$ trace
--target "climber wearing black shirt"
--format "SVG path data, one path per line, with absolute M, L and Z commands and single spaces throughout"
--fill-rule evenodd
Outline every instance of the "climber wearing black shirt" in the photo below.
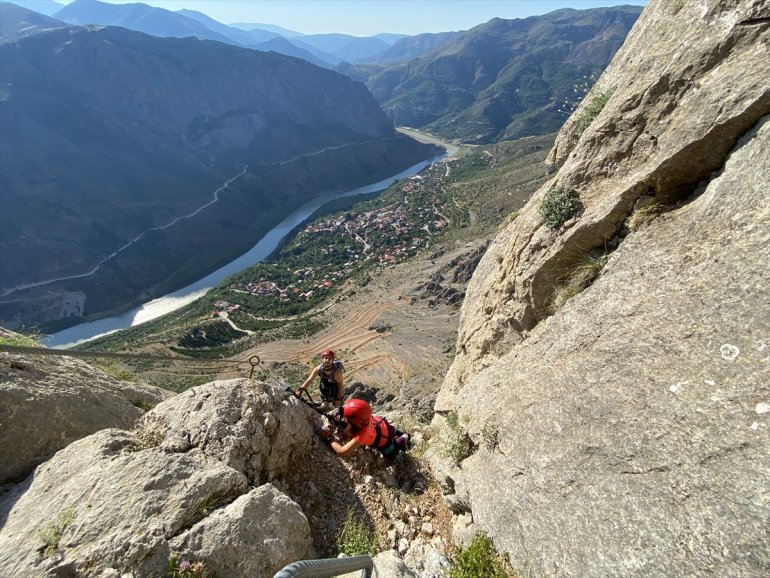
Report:
M 307 391 L 308 386 L 314 381 L 316 377 L 320 378 L 319 389 L 321 396 L 323 402 L 331 404 L 334 408 L 342 405 L 344 388 L 344 370 L 342 362 L 335 359 L 335 353 L 332 349 L 327 349 L 322 352 L 322 363 L 313 369 L 308 377 L 296 393 L 299 396 L 302 390 Z

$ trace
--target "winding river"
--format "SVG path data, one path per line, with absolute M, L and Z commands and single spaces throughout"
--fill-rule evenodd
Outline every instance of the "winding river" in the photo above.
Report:
M 280 243 L 282 239 L 320 207 L 332 200 L 343 197 L 372 193 L 386 188 L 395 181 L 417 173 L 431 163 L 445 157 L 443 155 L 417 164 L 393 176 L 375 183 L 351 190 L 313 199 L 297 209 L 260 239 L 258 243 L 247 252 L 221 268 L 192 284 L 118 315 L 80 324 L 45 337 L 42 341 L 47 347 L 66 348 L 129 327 L 155 319 L 182 307 L 205 295 L 209 290 L 226 278 L 268 257 Z M 450 156 L 457 148 L 442 142 Z M 410 136 L 415 136 L 414 131 L 408 131 Z

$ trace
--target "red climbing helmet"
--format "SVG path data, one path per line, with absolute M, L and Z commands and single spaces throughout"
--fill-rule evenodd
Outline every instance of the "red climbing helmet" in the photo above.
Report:
M 321 354 L 322 357 L 331 356 L 333 359 L 335 356 L 335 352 L 331 349 L 325 349 Z
M 369 422 L 372 416 L 372 409 L 369 403 L 361 399 L 354 398 L 346 401 L 343 406 L 343 416 L 354 426 L 360 429 L 365 427 Z

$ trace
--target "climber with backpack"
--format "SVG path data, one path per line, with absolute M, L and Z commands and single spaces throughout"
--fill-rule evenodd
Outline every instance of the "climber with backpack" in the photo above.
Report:
M 369 403 L 361 399 L 353 398 L 345 402 L 343 406 L 332 411 L 332 419 L 348 425 L 351 438 L 343 444 L 334 440 L 331 433 L 327 430 L 321 430 L 319 434 L 324 442 L 328 444 L 339 456 L 344 457 L 354 452 L 359 446 L 365 446 L 376 450 L 388 460 L 393 460 L 399 452 L 408 451 L 409 434 L 400 431 L 384 417 L 374 415 Z
M 319 388 L 321 399 L 324 404 L 330 404 L 331 408 L 341 407 L 344 393 L 344 368 L 341 361 L 335 359 L 335 352 L 330 349 L 325 349 L 322 353 L 322 363 L 314 368 L 300 388 L 296 391 L 296 395 L 300 396 L 303 390 L 307 391 L 308 386 L 317 378 L 320 378 L 319 384 Z

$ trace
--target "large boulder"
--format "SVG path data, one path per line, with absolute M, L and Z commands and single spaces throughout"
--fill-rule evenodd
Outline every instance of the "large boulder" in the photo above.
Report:
M 156 387 L 119 380 L 77 358 L 62 356 L 0 352 L 0 484 L 18 481 L 29 475 L 35 467 L 72 442 L 104 428 L 130 429 L 144 413 L 143 408 L 172 397 L 173 393 Z M 8 339 L 21 337 L 0 328 L 0 334 Z
M 308 521 L 297 505 L 274 486 L 281 485 L 310 450 L 313 430 L 305 407 L 287 399 L 282 391 L 244 378 L 198 386 L 157 406 L 145 415 L 134 432 L 106 429 L 69 445 L 40 467 L 0 504 L 3 526 L 0 532 L 0 567 L 7 576 L 73 575 L 82 576 L 163 576 L 171 560 L 203 563 L 208 570 L 219 576 L 271 576 L 281 567 L 296 560 L 314 556 Z M 263 483 L 268 478 L 276 484 Z
M 605 108 L 580 135 L 575 116 L 562 129 L 551 157 L 560 170 L 491 245 L 470 283 L 463 307 L 455 362 L 446 377 L 436 405 L 443 443 L 430 452 L 431 462 L 457 518 L 456 538 L 461 541 L 483 529 L 521 574 L 535 576 L 765 576 L 769 573 L 770 509 L 766 479 L 770 479 L 770 382 L 767 378 L 770 307 L 767 284 L 770 208 L 765 200 L 770 163 L 769 5 L 750 1 L 667 2 L 652 0 L 595 90 L 615 89 Z M 553 289 L 586 252 L 617 244 L 597 280 L 554 313 L 550 305 Z M 577 189 L 584 209 L 554 231 L 542 224 L 537 211 L 549 185 L 565 183 Z M 624 224 L 642 196 L 652 196 L 663 214 L 628 231 Z M 467 432 L 468 445 L 454 443 Z

